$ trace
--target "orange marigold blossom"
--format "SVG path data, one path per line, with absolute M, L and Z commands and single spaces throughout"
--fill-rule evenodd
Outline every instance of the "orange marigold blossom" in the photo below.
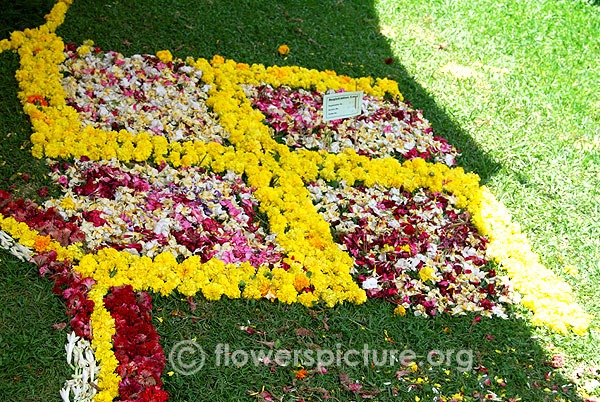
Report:
M 280 55 L 285 55 L 289 54 L 290 50 L 288 46 L 284 44 L 278 47 L 278 51 Z
M 300 293 L 303 289 L 311 287 L 310 286 L 310 282 L 309 278 L 305 275 L 304 274 L 300 274 L 295 276 L 293 284 L 295 288 Z
M 296 370 L 294 371 L 295 375 L 296 378 L 300 380 L 301 380 L 307 377 L 308 373 L 308 371 L 307 370 L 303 368 L 304 369 Z
M 46 251 L 51 242 L 51 240 L 50 236 L 37 236 L 34 243 L 34 248 L 37 252 L 41 252 Z
M 212 59 L 211 58 L 211 63 L 213 66 L 217 66 L 222 65 L 225 63 L 225 60 L 222 56 L 218 55 L 214 55 Z
M 42 95 L 34 94 L 27 97 L 26 103 L 30 103 L 35 105 L 38 106 L 48 106 L 48 102 L 46 100 Z

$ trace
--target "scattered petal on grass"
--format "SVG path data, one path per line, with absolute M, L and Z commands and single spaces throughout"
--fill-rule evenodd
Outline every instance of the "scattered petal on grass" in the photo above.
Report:
M 58 330 L 58 331 L 62 331 L 67 325 L 67 323 L 57 323 L 52 325 L 52 328 Z
M 551 361 L 544 361 L 544 365 L 550 366 L 554 368 L 559 368 L 564 366 L 565 364 L 564 357 L 560 354 L 554 354 Z
M 296 335 L 299 336 L 308 337 L 312 338 L 315 336 L 313 332 L 311 330 L 303 328 L 298 328 L 296 331 Z
M 306 369 L 302 368 L 302 369 L 294 371 L 295 377 L 300 380 L 302 380 L 306 378 L 308 374 L 308 372 Z

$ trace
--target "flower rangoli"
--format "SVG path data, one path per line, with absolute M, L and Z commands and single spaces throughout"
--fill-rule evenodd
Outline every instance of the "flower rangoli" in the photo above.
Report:
M 61 196 L 46 202 L 42 207 L 1 193 L 1 244 L 16 255 L 39 265 L 40 273 L 55 280 L 55 291 L 65 299 L 75 334 L 69 336 L 67 357 L 86 371 L 84 383 L 67 382 L 61 394 L 81 400 L 111 401 L 116 398 L 140 401 L 167 400 L 160 377 L 166 360 L 151 320 L 151 291 L 165 296 L 176 290 L 187 297 L 201 294 L 211 301 L 222 297 L 262 299 L 311 306 L 315 304 L 362 303 L 372 296 L 389 300 L 399 313 L 425 316 L 477 312 L 483 315 L 505 317 L 505 306 L 519 299 L 534 312 L 533 321 L 560 331 L 585 332 L 590 317 L 573 301 L 570 288 L 541 264 L 517 225 L 511 222 L 507 211 L 479 181 L 478 177 L 454 165 L 458 150 L 434 134 L 430 123 L 402 97 L 397 83 L 388 79 L 351 78 L 328 71 L 238 63 L 224 58 L 178 60 L 168 51 L 129 57 L 96 47 L 91 40 L 80 45 L 66 44 L 53 31 L 63 22 L 70 0 L 59 0 L 42 27 L 15 33 L 0 43 L 0 50 L 18 50 L 21 62 L 16 74 L 20 87 L 19 98 L 32 123 L 32 155 L 47 159 Z M 326 93 L 364 90 L 362 114 L 348 119 L 323 122 L 322 99 Z M 489 261 L 499 262 L 500 270 L 490 269 Z

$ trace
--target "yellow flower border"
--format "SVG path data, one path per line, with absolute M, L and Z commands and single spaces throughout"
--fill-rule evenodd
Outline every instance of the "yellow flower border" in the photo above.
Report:
M 93 338 L 91 342 L 94 350 L 94 356 L 100 367 L 100 372 L 98 376 L 98 384 L 99 392 L 94 397 L 94 402 L 112 402 L 115 398 L 119 396 L 119 385 L 121 378 L 116 372 L 119 362 L 114 353 L 112 339 L 116 332 L 114 319 L 105 307 L 104 302 L 104 298 L 110 287 L 104 284 L 98 283 L 92 287 L 87 297 L 94 302 L 94 308 L 90 318 Z
M 11 33 L 11 38 L 0 41 L 0 52 L 8 50 L 19 51 L 21 65 L 16 75 L 21 90 L 18 96 L 32 123 L 32 156 L 58 158 L 86 156 L 93 160 L 116 158 L 124 162 L 137 161 L 169 162 L 174 166 L 203 165 L 219 172 L 228 167 L 247 176 L 249 185 L 256 187 L 261 211 L 267 214 L 273 232 L 279 233 L 278 240 L 289 256 L 285 261 L 291 267 L 288 271 L 278 268 L 270 269 L 242 264 L 239 268 L 214 259 L 202 264 L 196 256 L 179 263 L 167 252 L 152 259 L 110 249 L 83 256 L 76 246 L 66 248 L 11 218 L 0 217 L 0 227 L 25 246 L 41 251 L 55 250 L 59 260 L 69 259 L 80 263 L 74 268 L 84 276 L 92 277 L 97 283 L 88 295 L 95 305 L 91 320 L 96 358 L 101 361 L 100 390 L 95 401 L 112 401 L 118 394 L 119 378 L 115 371 L 118 364 L 112 349 L 114 321 L 104 306 L 103 299 L 110 286 L 130 284 L 137 290 L 150 289 L 166 295 L 176 289 L 187 296 L 202 292 L 207 299 L 217 299 L 221 296 L 259 298 L 267 292 L 285 303 L 298 302 L 308 306 L 321 299 L 329 306 L 345 301 L 363 303 L 367 298 L 349 274 L 352 259 L 334 244 L 327 224 L 311 203 L 303 181 L 320 177 L 329 180 L 363 181 L 368 187 L 377 183 L 385 187 L 403 187 L 410 191 L 420 187 L 436 192 L 447 191 L 457 196 L 459 206 L 467 209 L 479 231 L 490 238 L 487 256 L 501 265 L 524 296 L 523 304 L 534 312 L 533 324 L 546 325 L 559 333 L 585 334 L 591 318 L 573 298 L 571 288 L 541 263 L 517 224 L 512 223 L 508 210 L 484 187 L 479 187 L 479 177 L 462 169 L 433 164 L 418 159 L 401 164 L 393 158 L 370 159 L 350 151 L 335 155 L 324 152 L 304 151 L 292 152 L 285 146 L 274 142 L 262 121 L 265 116 L 252 108 L 240 85 L 266 83 L 274 86 L 313 87 L 321 91 L 332 89 L 362 90 L 376 96 L 390 95 L 402 98 L 396 82 L 385 79 L 339 77 L 335 72 L 310 70 L 295 66 L 289 67 L 249 65 L 215 56 L 211 61 L 188 58 L 185 62 L 203 70 L 203 81 L 213 84 L 207 104 L 218 114 L 221 123 L 230 133 L 230 140 L 235 148 L 197 141 L 170 143 L 163 137 L 142 133 L 134 136 L 126 131 L 110 132 L 82 126 L 74 109 L 66 105 L 58 65 L 64 60 L 62 40 L 54 32 L 63 21 L 71 0 L 58 0 L 41 27 Z M 47 106 L 28 103 L 30 96 L 42 96 L 49 102 Z M 309 282 L 315 287 L 314 294 L 297 292 Z M 173 56 L 167 50 L 156 55 L 168 61 Z M 85 44 L 82 51 L 89 51 L 90 42 Z

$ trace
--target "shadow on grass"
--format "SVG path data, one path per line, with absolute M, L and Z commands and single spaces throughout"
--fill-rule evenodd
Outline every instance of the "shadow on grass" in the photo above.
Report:
M 323 390 L 334 390 L 333 400 L 346 400 L 353 395 L 339 386 L 339 372 L 343 371 L 366 388 L 375 387 L 380 390 L 379 400 L 393 399 L 396 392 L 412 400 L 414 395 L 434 395 L 434 387 L 447 396 L 464 386 L 467 393 L 480 392 L 479 401 L 487 391 L 529 401 L 547 401 L 548 394 L 544 389 L 569 383 L 555 372 L 549 382 L 543 377 L 550 369 L 543 364 L 548 358 L 533 337 L 526 320 L 483 320 L 473 325 L 474 317 L 423 319 L 411 317 L 392 317 L 390 305 L 374 301 L 358 306 L 343 306 L 309 314 L 306 308 L 265 302 L 239 301 L 200 302 L 194 313 L 175 296 L 155 299 L 156 312 L 164 321 L 157 325 L 167 355 L 177 341 L 196 337 L 208 353 L 215 350 L 217 343 L 228 343 L 233 348 L 252 350 L 263 344 L 256 341 L 273 342 L 286 349 L 318 348 L 337 350 L 340 343 L 344 350 L 362 348 L 365 343 L 372 349 L 385 350 L 411 348 L 423 360 L 430 350 L 473 350 L 474 364 L 489 369 L 490 385 L 474 369 L 463 375 L 455 366 L 422 367 L 418 373 L 396 377 L 397 367 L 332 367 L 329 376 L 312 376 L 303 382 L 295 381 L 293 367 L 243 366 L 218 367 L 209 360 L 204 369 L 192 377 L 178 375 L 164 377 L 172 400 L 213 400 L 240 400 L 265 387 L 278 395 L 284 393 L 282 386 L 288 386 L 297 395 L 323 399 Z M 398 82 L 405 97 L 431 121 L 437 134 L 447 139 L 466 155 L 459 164 L 480 174 L 484 183 L 498 171 L 499 167 L 408 73 L 397 60 L 389 66 L 384 61 L 394 56 L 386 39 L 380 34 L 377 15 L 369 1 L 290 1 L 277 5 L 267 1 L 184 1 L 140 2 L 131 0 L 102 2 L 81 0 L 74 3 L 58 33 L 67 41 L 78 43 L 91 38 L 103 49 L 120 51 L 127 55 L 170 49 L 179 57 L 212 57 L 215 53 L 241 62 L 271 65 L 297 65 L 321 70 L 328 69 L 350 76 L 390 77 Z M 18 136 L 16 144 L 1 149 L 3 158 L 22 153 L 16 146 L 27 139 L 27 119 L 20 115 L 15 86 L 8 90 L 3 88 L 0 121 Z M 2 56 L 2 82 L 16 70 L 16 60 Z M 250 325 L 265 335 L 251 335 L 239 329 L 239 325 Z M 292 49 L 287 57 L 280 56 L 275 49 L 285 43 Z M 298 328 L 308 328 L 313 334 L 298 335 Z M 16 299 L 26 304 L 27 295 L 14 294 Z M 425 383 L 416 383 L 415 377 L 428 378 Z M 506 381 L 506 389 L 494 377 Z M 12 336 L 3 328 L 1 336 Z M 60 341 L 53 350 L 61 351 Z M 392 342 L 386 340 L 385 330 Z

